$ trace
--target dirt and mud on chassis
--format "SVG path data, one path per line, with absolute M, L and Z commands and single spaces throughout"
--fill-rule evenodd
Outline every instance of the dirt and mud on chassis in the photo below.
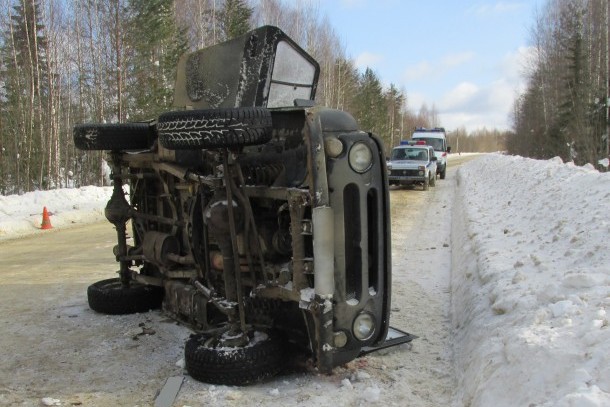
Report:
M 313 105 L 319 65 L 279 29 L 265 26 L 234 40 L 183 56 L 179 62 L 174 105 L 182 108 L 145 123 L 77 125 L 74 130 L 75 145 L 82 150 L 109 150 L 114 189 L 104 213 L 117 230 L 118 242 L 113 251 L 120 265 L 119 276 L 95 283 L 87 289 L 90 308 L 106 314 L 126 314 L 159 308 L 195 331 L 184 347 L 187 372 L 195 379 L 218 384 L 248 384 L 276 375 L 288 360 L 302 360 L 302 354 L 321 372 L 328 373 L 337 366 L 376 349 L 406 342 L 414 337 L 389 326 L 391 278 L 389 201 L 383 145 L 375 135 L 359 130 L 356 121 L 346 113 Z M 129 184 L 129 202 L 122 185 Z

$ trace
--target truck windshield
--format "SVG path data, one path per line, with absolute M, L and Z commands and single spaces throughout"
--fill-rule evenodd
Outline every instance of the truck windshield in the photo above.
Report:
M 416 137 L 418 138 L 414 138 L 414 140 L 423 140 L 427 143 L 426 144 L 433 147 L 435 151 L 445 151 L 443 140 L 444 139 L 438 138 Z
M 418 148 L 401 148 L 392 150 L 391 160 L 395 161 L 400 160 L 407 160 L 428 161 L 428 153 L 426 149 Z

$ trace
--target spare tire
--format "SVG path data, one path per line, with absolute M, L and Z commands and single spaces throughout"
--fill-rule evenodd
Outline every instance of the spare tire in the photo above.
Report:
M 163 288 L 155 286 L 145 285 L 132 280 L 128 286 L 124 286 L 118 277 L 99 281 L 89 286 L 87 292 L 89 307 L 93 310 L 104 314 L 115 315 L 121 315 L 146 312 L 152 309 L 160 308 L 163 300 L 164 292 Z
M 150 123 L 136 122 L 138 123 L 89 124 L 80 124 L 75 126 L 73 130 L 73 137 L 75 145 L 78 149 L 85 150 L 140 150 L 149 148 L 153 143 L 156 136 L 155 126 Z
M 270 111 L 265 108 L 255 107 L 232 108 L 180 111 L 169 112 L 161 115 L 158 120 L 159 141 L 162 146 L 169 149 L 206 149 L 239 147 L 267 143 L 271 138 L 272 124 Z

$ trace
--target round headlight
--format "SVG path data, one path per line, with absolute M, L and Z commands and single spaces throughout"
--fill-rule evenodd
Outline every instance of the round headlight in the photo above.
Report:
M 361 341 L 365 341 L 371 338 L 375 331 L 375 324 L 374 319 L 371 314 L 365 313 L 361 313 L 354 319 L 353 326 L 353 331 L 354 335 L 357 339 Z
M 373 155 L 371 149 L 365 144 L 361 142 L 358 142 L 351 147 L 349 154 L 349 163 L 352 169 L 357 172 L 361 173 L 365 172 L 371 168 L 372 164 Z
M 325 139 L 325 149 L 326 153 L 329 157 L 334 158 L 338 157 L 343 151 L 343 144 L 338 138 L 334 137 L 329 137 Z

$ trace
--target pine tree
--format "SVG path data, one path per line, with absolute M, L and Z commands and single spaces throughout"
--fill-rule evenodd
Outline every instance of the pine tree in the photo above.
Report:
M 252 17 L 253 9 L 249 7 L 245 0 L 225 0 L 224 6 L 220 12 L 220 25 L 225 39 L 231 39 L 244 34 L 251 29 L 250 18 Z
M 10 29 L 12 36 L 12 43 L 14 47 L 16 63 L 21 68 L 33 71 L 30 67 L 37 68 L 39 72 L 32 72 L 31 76 L 35 88 L 39 86 L 45 82 L 43 76 L 47 74 L 44 68 L 46 65 L 46 46 L 47 42 L 44 34 L 44 26 L 41 22 L 41 8 L 39 0 L 21 0 L 19 4 L 13 7 L 14 12 L 11 16 L 11 25 Z
M 172 103 L 173 88 L 175 77 L 175 70 L 179 57 L 187 50 L 185 33 L 177 28 L 174 13 L 172 0 L 131 0 L 129 7 L 128 39 L 132 54 L 128 56 L 127 90 L 129 103 L 128 112 L 129 120 L 136 120 L 154 118 L 160 113 L 169 109 Z
M 386 133 L 388 129 L 386 120 L 388 111 L 383 94 L 383 90 L 379 79 L 372 69 L 367 67 L 365 71 L 360 78 L 359 89 L 356 97 L 354 114 L 362 129 L 376 133 L 378 135 L 382 135 Z

